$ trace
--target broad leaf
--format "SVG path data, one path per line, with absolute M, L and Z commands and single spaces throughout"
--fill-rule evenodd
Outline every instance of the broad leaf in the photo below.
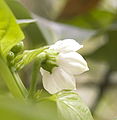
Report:
M 9 97 L 9 96 L 6 97 L 0 96 L 0 119 L 3 120 L 57 120 L 57 113 L 53 103 L 48 101 L 47 102 L 43 104 L 42 101 L 39 105 L 32 103 L 31 104 L 28 100 L 26 101 L 19 101 Z
M 44 18 L 36 16 L 33 16 L 36 18 L 37 22 L 37 23 L 39 27 L 46 39 L 49 45 L 50 44 L 51 44 L 57 41 L 58 40 L 67 39 L 69 38 L 74 39 L 80 43 L 81 43 L 85 40 L 87 40 L 93 37 L 97 32 L 96 30 L 91 30 L 83 29 L 75 27 L 68 25 L 62 24 L 48 20 Z
M 4 1 L 5 0 L 0 0 L 0 46 L 1 54 L 4 56 L 6 56 L 9 50 L 20 41 L 23 40 L 24 36 L 21 30 L 20 29 L 20 28 L 16 22 L 16 20 L 14 16 Z
M 72 91 L 63 91 L 59 93 L 56 96 L 56 100 L 59 116 L 60 118 L 58 119 L 63 120 L 94 120 L 88 108 L 83 102 L 80 97 L 76 92 Z

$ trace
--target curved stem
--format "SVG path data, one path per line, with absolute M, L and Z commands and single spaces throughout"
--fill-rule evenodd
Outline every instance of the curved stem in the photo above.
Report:
M 29 95 L 27 96 L 32 97 L 33 97 L 33 96 L 36 92 L 37 83 L 39 82 L 37 82 L 39 78 L 39 70 L 41 66 L 41 64 L 46 58 L 46 53 L 41 53 L 36 59 L 33 66 L 32 77 L 29 91 Z
M 33 67 L 32 76 L 30 88 L 29 93 L 29 97 L 33 96 L 36 91 L 36 89 L 38 78 L 38 73 L 39 75 L 38 71 L 40 67 L 40 64 L 38 60 L 37 59 L 34 63 Z

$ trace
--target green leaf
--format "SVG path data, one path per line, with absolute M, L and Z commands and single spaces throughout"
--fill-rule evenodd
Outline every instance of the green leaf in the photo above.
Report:
M 94 120 L 89 109 L 83 102 L 78 94 L 79 93 L 74 92 L 76 91 L 65 90 L 63 91 L 62 91 L 58 93 L 53 95 L 54 96 L 48 97 L 41 97 L 43 96 L 42 94 L 44 93 L 41 93 L 38 103 L 39 104 L 47 104 L 48 102 L 49 101 L 53 101 L 51 102 L 55 103 L 56 107 L 55 111 L 56 109 L 58 116 L 58 120 Z
M 24 36 L 20 28 L 16 22 L 16 20 L 14 16 L 4 1 L 5 0 L 0 0 L 0 46 L 1 54 L 4 56 L 6 56 L 10 49 L 20 41 L 25 38 L 24 37 Z
M 40 104 L 31 103 L 27 100 L 28 101 L 21 101 L 11 98 L 8 96 L 0 96 L 0 119 L 3 120 L 57 120 L 57 112 L 55 108 L 55 104 L 51 103 L 53 102 L 46 101 L 46 103 L 44 102 L 38 103 Z
M 23 29 L 25 34 L 26 34 L 26 38 L 28 38 L 25 40 L 28 40 L 28 47 L 33 49 L 33 48 L 42 46 L 46 44 L 47 44 L 46 40 L 42 33 L 40 29 L 37 25 L 36 22 L 34 23 L 32 23 L 28 25 L 28 26 Z M 16 0 L 5 0 L 11 9 L 15 16 L 18 20 L 23 19 L 33 19 L 32 14 L 33 13 L 31 13 L 22 5 L 20 1 Z
M 63 92 L 59 92 L 56 96 L 56 102 L 59 114 L 60 120 L 94 120 L 88 108 L 82 101 L 80 97 L 76 92 L 72 91 L 61 91 Z

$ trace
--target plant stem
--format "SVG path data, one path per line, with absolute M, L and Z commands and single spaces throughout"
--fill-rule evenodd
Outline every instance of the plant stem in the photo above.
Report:
M 14 96 L 18 98 L 21 98 L 22 100 L 23 96 L 20 89 L 19 88 L 16 82 L 16 81 L 11 73 L 11 72 L 4 61 L 3 60 L 1 56 L 0 57 L 0 70 L 1 68 L 0 72 L 0 76 L 2 79 L 3 80 L 4 80 L 7 86 L 13 95 Z
M 18 87 L 23 97 L 26 98 L 28 96 L 28 92 L 21 80 L 17 72 L 16 70 L 15 72 L 15 70 L 12 66 L 11 71 L 11 72 Z
M 37 83 L 39 82 L 37 82 L 39 78 L 39 70 L 41 66 L 42 60 L 43 62 L 46 58 L 46 54 L 45 53 L 41 53 L 37 58 L 34 63 L 33 67 L 32 76 L 31 83 L 29 91 L 29 95 L 27 96 L 32 97 L 33 97 L 33 96 L 36 92 Z
M 33 67 L 32 76 L 30 88 L 29 92 L 29 96 L 33 96 L 36 91 L 37 81 L 38 81 L 38 77 L 39 71 L 38 73 L 40 66 L 40 62 L 37 60 L 35 60 Z

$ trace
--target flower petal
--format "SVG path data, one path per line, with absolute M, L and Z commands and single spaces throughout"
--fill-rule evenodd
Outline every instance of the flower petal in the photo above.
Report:
M 69 52 L 71 53 L 67 53 L 63 54 L 65 53 L 60 53 L 58 56 L 58 61 L 57 61 L 59 66 L 64 69 L 64 71 L 68 72 L 69 74 L 78 75 L 90 69 L 88 68 L 87 63 L 85 60 L 81 55 L 76 52 Z
M 59 67 L 55 67 L 57 68 L 54 68 L 52 74 L 51 74 L 43 69 L 41 68 L 42 79 L 44 88 L 51 94 L 53 94 L 65 89 L 69 89 L 72 90 L 76 89 L 75 78 L 71 75 L 69 74 Z
M 53 49 L 57 51 L 58 52 L 63 52 L 63 53 L 76 51 L 83 47 L 84 46 L 79 44 L 79 43 L 72 39 L 64 39 L 66 40 L 61 40 L 56 42 L 54 45 L 50 46 L 50 49 Z

